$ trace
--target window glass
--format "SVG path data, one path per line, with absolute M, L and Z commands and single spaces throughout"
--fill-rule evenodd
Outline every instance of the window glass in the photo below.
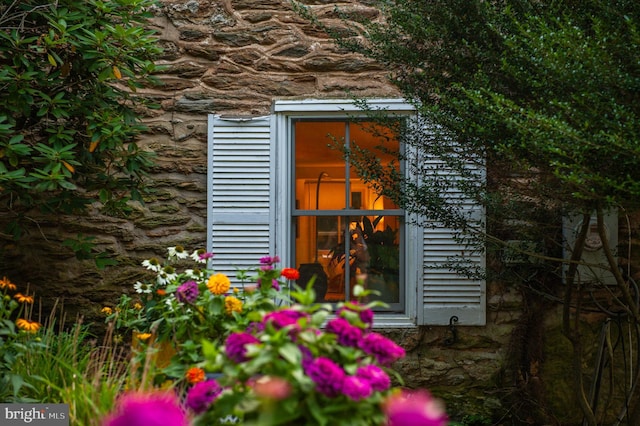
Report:
M 380 293 L 372 298 L 387 302 L 392 310 L 398 310 L 403 301 L 402 268 L 404 230 L 403 213 L 391 200 L 377 193 L 374 185 L 365 183 L 345 159 L 338 145 L 353 149 L 360 148 L 375 154 L 382 165 L 393 165 L 399 172 L 398 145 L 387 129 L 365 122 L 306 120 L 296 120 L 293 125 L 295 209 L 292 216 L 295 229 L 295 258 L 301 274 L 299 284 L 305 285 L 314 275 L 317 301 L 333 302 L 351 300 L 356 282 Z

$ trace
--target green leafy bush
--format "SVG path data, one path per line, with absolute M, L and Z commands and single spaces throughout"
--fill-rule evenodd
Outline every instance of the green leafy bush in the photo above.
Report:
M 145 101 L 133 93 L 151 79 L 156 67 L 153 61 L 161 51 L 148 25 L 152 0 L 61 0 L 49 3 L 35 0 L 24 0 L 0 5 L 0 102 L 3 106 L 0 118 L 0 209 L 13 213 L 11 231 L 16 237 L 21 234 L 20 219 L 29 209 L 37 207 L 46 211 L 72 213 L 84 210 L 89 203 L 100 202 L 104 211 L 112 214 L 125 212 L 128 199 L 141 200 L 140 183 L 145 171 L 151 163 L 151 155 L 136 145 L 133 138 L 144 129 L 140 122 L 140 108 Z

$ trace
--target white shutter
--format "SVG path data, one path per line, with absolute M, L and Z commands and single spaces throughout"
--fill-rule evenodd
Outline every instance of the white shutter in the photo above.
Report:
M 484 250 L 479 251 L 472 245 L 468 245 L 456 236 L 459 230 L 448 229 L 435 222 L 424 226 L 421 230 L 422 270 L 418 277 L 418 315 L 418 324 L 439 325 L 449 325 L 456 316 L 456 323 L 461 326 L 486 324 L 486 281 L 469 276 L 451 266 L 459 262 L 459 266 L 472 270 L 484 272 L 486 266 Z M 475 224 L 480 225 L 484 220 L 484 208 L 465 197 L 456 187 L 455 181 L 460 182 L 463 177 L 445 166 L 442 161 L 433 158 L 424 162 L 423 173 L 446 176 L 451 186 L 444 185 L 448 198 L 459 204 L 460 209 L 467 217 L 471 217 Z M 471 179 L 484 182 L 486 178 L 484 166 L 468 163 L 469 171 L 473 172 Z
M 422 315 L 419 319 L 421 324 L 440 325 L 449 324 L 453 316 L 458 317 L 458 325 L 485 325 L 486 290 L 484 281 L 470 278 L 445 266 L 458 257 L 463 258 L 467 261 L 480 267 L 484 267 L 484 256 L 479 253 L 472 253 L 455 240 L 453 231 L 436 227 L 423 229 L 423 263 L 424 267 L 422 275 L 422 292 L 418 296 L 422 303 Z
M 273 243 L 270 238 L 272 169 L 271 164 L 271 117 L 260 117 L 240 119 L 223 118 L 211 115 L 209 119 L 208 218 L 209 223 L 208 248 L 214 255 L 210 266 L 216 271 L 227 274 L 235 284 L 239 281 L 235 279 L 237 269 L 254 269 L 258 264 L 260 258 L 271 254 Z

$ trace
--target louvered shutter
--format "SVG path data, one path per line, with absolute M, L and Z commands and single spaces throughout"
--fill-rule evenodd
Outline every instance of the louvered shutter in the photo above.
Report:
M 226 118 L 210 115 L 209 120 L 209 168 L 208 172 L 209 192 L 208 218 L 209 224 L 208 248 L 214 255 L 211 266 L 215 271 L 227 274 L 235 284 L 239 281 L 235 278 L 238 269 L 251 269 L 257 266 L 260 258 L 271 254 L 273 245 L 270 237 L 271 211 L 270 213 L 272 172 L 271 161 L 271 117 L 259 117 L 243 119 Z
M 454 232 L 449 229 L 437 228 L 425 228 L 423 232 L 423 262 L 425 266 L 423 270 L 421 292 L 419 287 L 419 297 L 422 301 L 422 316 L 419 321 L 423 324 L 438 325 L 448 325 L 453 316 L 457 316 L 459 325 L 485 325 L 486 321 L 485 314 L 486 296 L 485 281 L 474 279 L 458 273 L 445 266 L 455 257 L 462 256 L 467 260 L 480 266 L 484 266 L 484 257 L 480 254 L 470 253 L 454 239 Z
M 458 262 L 460 267 L 483 272 L 486 266 L 484 251 L 468 245 L 456 237 L 458 230 L 448 229 L 436 223 L 422 227 L 422 257 L 423 267 L 418 277 L 418 299 L 421 303 L 418 308 L 418 320 L 420 324 L 439 325 L 449 325 L 453 316 L 457 317 L 457 325 L 486 325 L 486 282 L 481 279 L 475 279 L 450 267 Z M 446 189 L 449 198 L 459 203 L 460 210 L 479 224 L 484 221 L 484 208 L 466 197 L 455 189 L 455 184 Z M 459 175 L 443 166 L 442 162 L 433 159 L 425 162 L 425 173 L 445 174 L 451 183 L 462 179 Z M 469 170 L 473 171 L 475 180 L 485 180 L 485 170 L 476 164 L 468 164 Z

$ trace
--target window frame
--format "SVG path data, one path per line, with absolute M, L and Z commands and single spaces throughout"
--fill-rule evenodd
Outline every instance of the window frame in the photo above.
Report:
M 273 156 L 271 160 L 274 172 L 275 183 L 272 198 L 271 218 L 275 232 L 275 250 L 280 256 L 284 265 L 292 265 L 295 259 L 291 245 L 293 240 L 291 221 L 295 206 L 292 182 L 294 178 L 294 123 L 298 120 L 320 119 L 331 120 L 345 120 L 366 119 L 368 115 L 351 100 L 347 99 L 327 100 L 276 100 L 272 107 L 272 127 L 271 142 Z M 380 312 L 376 317 L 374 326 L 388 328 L 410 328 L 416 326 L 419 307 L 418 291 L 420 287 L 422 271 L 421 258 L 422 248 L 419 243 L 422 239 L 422 230 L 413 224 L 411 216 L 405 212 L 403 225 L 405 234 L 404 253 L 402 268 L 404 277 L 404 309 L 402 313 Z M 406 115 L 410 118 L 415 112 L 414 106 L 402 99 L 369 99 L 366 104 L 372 109 L 383 109 L 391 113 Z

